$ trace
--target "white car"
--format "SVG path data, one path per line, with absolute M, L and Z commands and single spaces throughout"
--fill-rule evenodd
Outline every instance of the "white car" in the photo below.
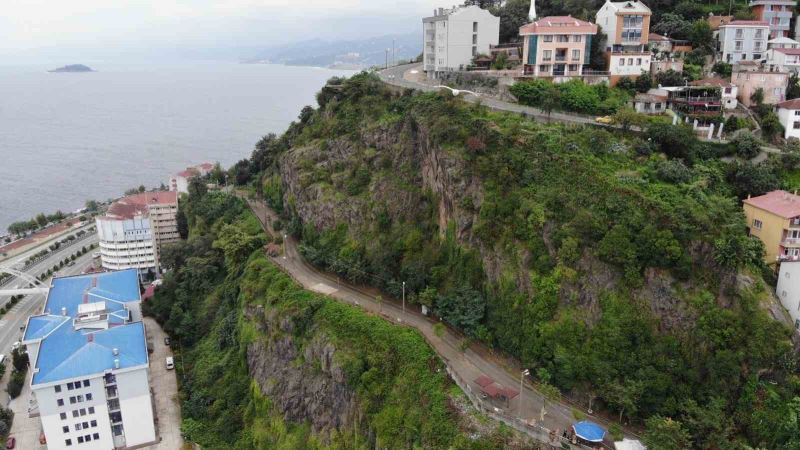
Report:
M 170 370 L 174 369 L 174 362 L 173 357 L 166 357 L 166 366 L 167 370 Z

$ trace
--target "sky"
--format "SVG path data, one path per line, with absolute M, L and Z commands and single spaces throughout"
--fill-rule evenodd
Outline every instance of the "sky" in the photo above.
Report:
M 449 6 L 456 1 L 440 4 L 431 0 L 117 0 L 6 0 L 0 19 L 0 57 L 4 62 L 25 61 L 63 57 L 104 58 L 134 56 L 198 56 L 229 55 L 233 58 L 246 57 L 249 51 L 314 38 L 333 40 L 415 32 L 421 28 L 421 17 L 428 15 L 438 6 Z

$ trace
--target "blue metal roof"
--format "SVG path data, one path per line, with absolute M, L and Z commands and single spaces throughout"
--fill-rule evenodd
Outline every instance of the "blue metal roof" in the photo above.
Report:
M 590 421 L 581 421 L 573 424 L 573 429 L 577 437 L 590 442 L 602 442 L 607 431 L 599 425 Z
M 128 315 L 125 303 L 139 301 L 138 272 L 134 270 L 101 273 L 54 279 L 44 309 L 51 314 L 30 317 L 24 340 L 41 339 L 32 384 L 42 384 L 97 374 L 115 368 L 115 360 L 119 361 L 119 369 L 144 365 L 148 363 L 144 326 L 141 322 L 126 323 Z M 79 304 L 105 302 L 105 311 L 108 315 L 108 328 L 92 327 L 90 323 L 86 328 L 75 329 L 73 322 L 78 313 Z M 118 349 L 118 355 L 114 355 L 114 349 Z

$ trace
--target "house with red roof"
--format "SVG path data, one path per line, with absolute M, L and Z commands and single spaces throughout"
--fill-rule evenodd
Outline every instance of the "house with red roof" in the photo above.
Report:
M 772 48 L 767 51 L 767 66 L 774 67 L 781 71 L 796 73 L 800 72 L 800 48 Z
M 767 41 L 769 37 L 770 26 L 768 22 L 757 20 L 735 20 L 728 23 L 721 25 L 717 34 L 717 60 L 731 64 L 743 61 L 759 61 L 763 58 L 767 50 Z
M 749 4 L 752 12 L 756 18 L 769 24 L 769 30 L 770 38 L 784 37 L 788 37 L 790 33 L 790 24 L 793 14 L 793 10 L 795 6 L 795 0 L 750 0 Z
M 767 264 L 778 264 L 784 261 L 795 261 L 800 260 L 800 196 L 780 189 L 757 197 L 749 197 L 743 201 L 743 207 L 746 217 L 749 235 L 759 238 L 764 243 L 766 251 L 765 260 Z
M 523 26 L 519 29 L 519 34 L 523 39 L 523 74 L 538 77 L 550 77 L 557 81 L 582 76 L 584 72 L 584 66 L 589 64 L 591 41 L 598 29 L 597 25 L 568 16 L 551 16 L 541 18 Z
M 800 139 L 800 99 L 792 99 L 777 104 L 777 114 L 781 123 L 785 130 L 784 137 L 785 139 L 794 138 Z
M 188 168 L 173 175 L 170 179 L 169 187 L 170 191 L 175 191 L 179 193 L 184 193 L 188 194 L 188 186 L 191 179 L 197 176 L 207 176 L 214 168 L 214 164 L 207 162 Z

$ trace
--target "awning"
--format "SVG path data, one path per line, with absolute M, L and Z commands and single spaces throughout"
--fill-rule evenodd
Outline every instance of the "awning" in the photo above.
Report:
M 605 436 L 606 430 L 597 424 L 589 421 L 582 421 L 576 423 L 572 426 L 576 436 L 579 438 L 589 442 L 602 442 Z
M 481 387 L 485 387 L 489 385 L 494 383 L 493 379 L 487 376 L 483 375 L 482 375 L 475 379 L 474 382 Z

